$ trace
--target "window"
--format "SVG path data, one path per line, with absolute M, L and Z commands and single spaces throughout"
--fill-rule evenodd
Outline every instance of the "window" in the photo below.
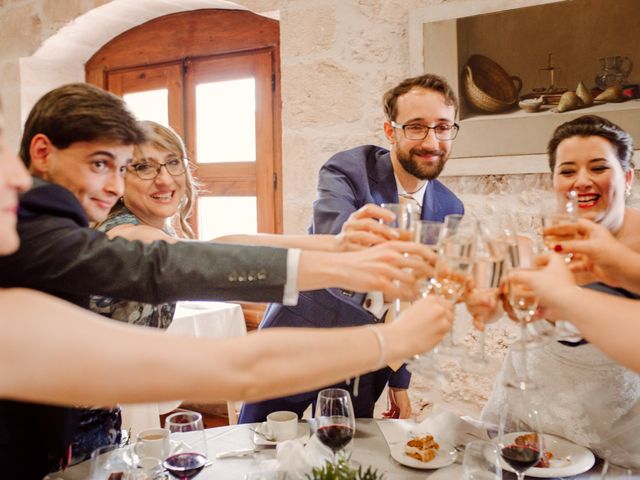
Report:
M 202 185 L 202 191 L 191 221 L 199 238 L 206 239 L 230 233 L 282 232 L 282 199 L 278 180 L 281 171 L 280 152 L 279 22 L 245 11 L 219 10 L 199 10 L 161 17 L 134 28 L 113 39 L 92 57 L 86 66 L 87 80 L 121 96 L 140 119 L 147 119 L 170 125 L 183 137 L 195 168 L 195 175 Z

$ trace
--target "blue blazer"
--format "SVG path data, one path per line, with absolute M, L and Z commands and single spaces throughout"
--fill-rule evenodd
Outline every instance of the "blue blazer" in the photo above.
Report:
M 398 194 L 389 151 L 373 145 L 366 145 L 339 153 L 330 158 L 320 170 L 318 184 L 318 195 L 313 205 L 313 218 L 309 234 L 336 234 L 340 232 L 343 224 L 354 211 L 369 203 L 398 203 Z M 275 304 L 270 305 L 259 328 L 280 327 L 349 327 L 375 323 L 379 320 L 361 306 L 365 295 L 337 289 L 328 289 L 300 293 L 298 305 L 291 307 Z M 450 190 L 437 180 L 431 180 L 426 188 L 421 215 L 421 219 L 442 221 L 447 214 L 464 214 L 463 204 Z M 403 368 L 391 375 L 389 386 L 407 389 L 411 375 Z

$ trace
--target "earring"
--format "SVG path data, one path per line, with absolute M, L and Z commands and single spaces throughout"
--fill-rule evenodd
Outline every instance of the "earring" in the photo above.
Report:
M 627 198 L 631 196 L 631 185 L 627 184 L 625 188 L 625 197 Z

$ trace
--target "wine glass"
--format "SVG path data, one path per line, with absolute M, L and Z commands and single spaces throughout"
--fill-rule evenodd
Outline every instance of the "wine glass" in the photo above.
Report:
M 396 203 L 382 203 L 381 207 L 390 211 L 396 216 L 392 221 L 385 221 L 381 219 L 380 222 L 392 228 L 396 229 L 399 235 L 398 240 L 406 241 L 410 241 L 412 236 L 412 231 L 414 223 L 418 218 L 420 213 L 414 205 L 409 203 L 404 204 Z M 402 309 L 400 298 L 393 299 L 393 310 L 392 314 L 394 319 L 398 317 Z M 400 286 L 399 281 L 394 281 L 396 286 Z
M 430 220 L 418 220 L 414 222 L 412 231 L 413 241 L 428 246 L 435 254 L 437 251 L 437 247 L 444 227 L 444 223 Z M 419 281 L 420 294 L 424 298 L 432 291 L 434 278 L 426 278 Z
M 465 447 L 463 461 L 463 480 L 502 480 L 502 470 L 500 464 L 500 454 L 497 446 L 493 442 L 477 440 L 468 443 Z
M 197 412 L 183 410 L 174 413 L 168 416 L 165 421 L 165 428 L 170 431 L 172 440 L 180 443 L 182 447 L 178 453 L 175 453 L 166 458 L 163 463 L 164 468 L 175 478 L 182 480 L 190 479 L 198 475 L 205 466 L 207 462 L 208 451 L 205 432 L 203 426 L 202 415 Z
M 117 445 L 106 445 L 98 448 L 92 452 L 90 459 L 90 480 L 109 480 L 114 478 L 118 478 L 122 480 L 131 480 L 134 478 L 136 458 L 130 448 L 121 448 Z
M 312 424 L 315 429 L 315 433 L 319 441 L 326 446 L 331 449 L 333 456 L 333 464 L 337 463 L 338 456 L 351 441 L 355 433 L 355 419 L 353 407 L 350 395 L 348 391 L 340 388 L 330 388 L 319 391 L 315 408 L 315 418 Z
M 600 480 L 631 480 L 640 478 L 640 468 L 617 464 L 608 459 L 606 459 L 603 465 Z
M 502 459 L 516 472 L 518 480 L 523 480 L 527 470 L 537 464 L 543 456 L 544 450 L 544 441 L 540 426 L 538 411 L 532 406 L 528 398 L 528 390 L 519 388 L 505 387 L 506 400 L 501 411 L 498 432 L 498 443 Z
M 418 220 L 414 222 L 413 235 L 413 241 L 426 245 L 436 252 L 439 240 L 444 226 L 443 222 L 432 221 L 428 220 Z M 418 373 L 426 377 L 432 377 L 437 376 L 437 370 L 434 357 L 437 346 L 428 353 L 420 355 L 415 355 L 408 361 L 407 365 L 410 371 Z M 434 287 L 435 277 L 419 280 L 419 286 L 421 295 L 423 298 L 430 294 Z
M 477 248 L 471 276 L 473 289 L 470 294 L 485 301 L 493 299 L 497 302 L 502 281 L 509 267 L 509 263 L 507 253 L 509 244 L 494 237 L 490 237 L 483 240 L 482 235 Z M 464 366 L 466 371 L 478 373 L 487 373 L 496 371 L 498 367 L 496 363 L 489 360 L 486 355 L 486 320 L 484 329 L 480 331 L 477 353 L 469 354 Z
M 458 226 L 455 234 L 448 235 L 445 231 L 438 246 L 438 252 L 434 285 L 434 291 L 446 300 L 454 304 L 461 298 L 464 293 L 472 271 L 475 253 L 475 239 L 476 235 L 475 228 Z M 449 332 L 438 346 L 438 353 L 454 356 L 461 356 L 463 348 L 455 343 L 455 320 Z

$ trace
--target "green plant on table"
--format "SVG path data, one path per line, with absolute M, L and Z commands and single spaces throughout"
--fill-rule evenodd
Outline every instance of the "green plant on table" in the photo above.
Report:
M 319 467 L 313 468 L 311 474 L 307 474 L 307 480 L 383 480 L 384 474 L 379 472 L 371 467 L 367 467 L 365 471 L 361 465 L 357 469 L 350 467 L 344 459 L 340 459 L 334 464 L 328 460 L 323 467 Z

